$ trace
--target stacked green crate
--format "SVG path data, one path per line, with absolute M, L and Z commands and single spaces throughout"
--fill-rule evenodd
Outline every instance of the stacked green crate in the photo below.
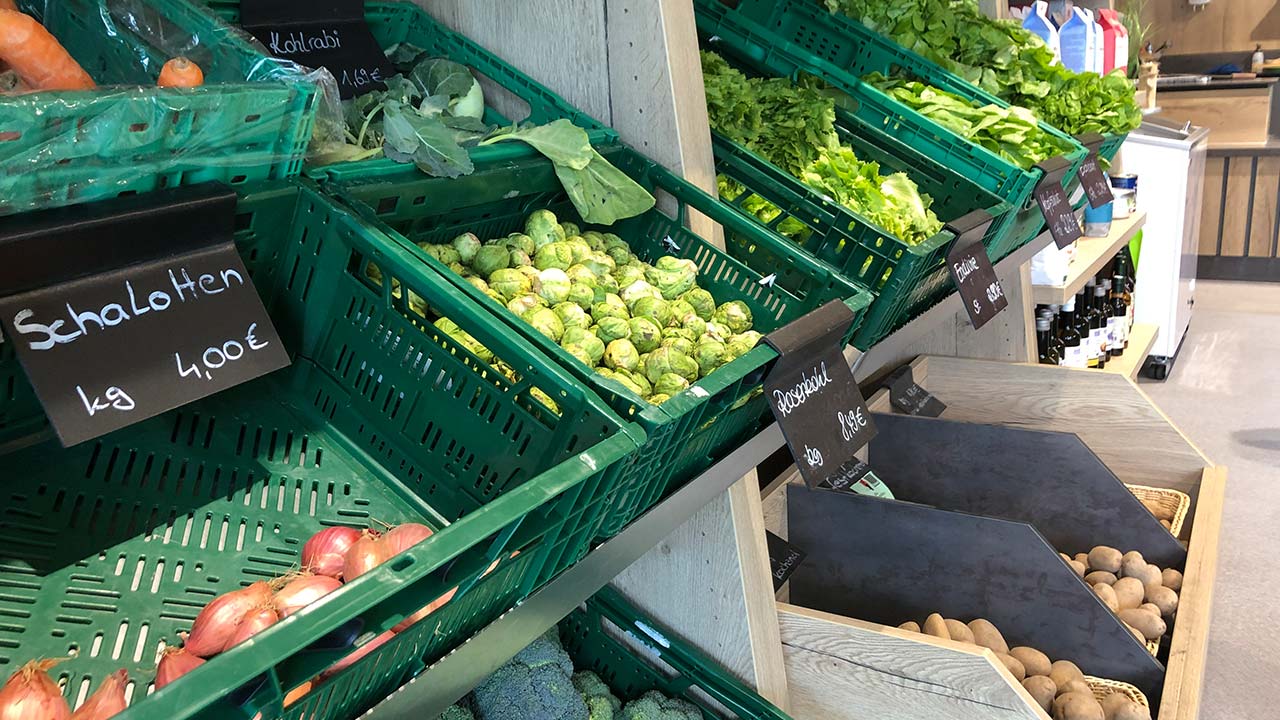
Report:
M 283 184 L 248 193 L 237 206 L 236 244 L 293 361 L 291 367 L 69 449 L 38 435 L 10 445 L 2 459 L 9 478 L 20 478 L 0 515 L 0 534 L 10 540 L 1 569 L 0 671 L 39 657 L 70 657 L 53 671 L 75 703 L 89 684 L 124 666 L 136 683 L 128 720 L 252 718 L 346 720 L 386 695 L 411 673 L 440 657 L 584 555 L 614 501 L 620 470 L 645 436 L 557 365 L 389 239 L 309 188 Z M 303 541 L 327 525 L 378 527 L 410 521 L 434 527 L 434 536 L 150 695 L 159 649 L 177 644 L 201 608 L 216 595 L 297 569 Z M 283 697 L 354 651 L 350 639 L 334 640 L 334 631 L 347 630 L 361 647 L 429 603 L 449 595 L 444 605 L 285 708 Z M 501 373 L 430 321 L 446 316 L 508 365 Z M 4 415 L 28 427 L 40 407 L 12 408 L 4 401 Z M 13 357 L 5 356 L 6 374 L 22 379 Z

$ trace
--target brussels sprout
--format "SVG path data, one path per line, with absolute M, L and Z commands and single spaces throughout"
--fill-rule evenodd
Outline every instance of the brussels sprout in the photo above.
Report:
M 446 265 L 451 272 L 464 277 L 468 274 L 468 270 L 459 262 L 453 262 Z
M 653 384 L 653 389 L 655 393 L 671 396 L 675 395 L 689 388 L 690 383 L 686 378 L 674 373 L 665 373 L 659 377 L 657 381 Z
M 679 338 L 688 340 L 692 342 L 696 343 L 698 336 L 691 332 L 681 327 L 669 327 L 663 330 L 663 339 L 674 338 Z
M 578 305 L 568 302 L 562 302 L 553 306 L 552 309 L 559 317 L 566 330 L 570 328 L 586 328 L 590 326 L 592 322 L 591 317 Z
M 619 264 L 613 275 L 620 287 L 625 288 L 637 282 L 644 281 L 644 266 L 637 263 Z
M 520 233 L 513 233 L 505 239 L 504 243 L 509 249 L 520 250 L 529 255 L 535 254 L 537 247 L 530 235 Z
M 478 250 L 474 258 L 472 265 L 478 275 L 488 278 L 496 271 L 510 267 L 510 254 L 506 247 L 486 245 Z
M 656 393 L 645 399 L 650 403 L 654 405 L 660 405 L 670 400 L 670 396 L 662 393 Z
M 484 290 L 485 295 L 492 299 L 500 305 L 505 305 L 507 301 L 503 296 L 495 291 L 491 288 Z
M 512 299 L 531 292 L 532 286 L 530 279 L 518 270 L 508 268 L 504 268 L 493 273 L 489 278 L 489 287 L 505 298 Z
M 751 329 L 752 323 L 752 316 L 749 308 L 743 301 L 729 301 L 719 306 L 713 316 L 714 322 L 727 328 L 735 335 Z
M 606 250 L 617 248 L 628 249 L 629 251 L 629 245 L 614 233 L 603 233 L 603 237 Z
M 467 282 L 482 292 L 490 291 L 490 287 L 485 280 L 477 276 L 472 276 L 467 278 Z
M 592 305 L 591 314 L 594 320 L 598 323 L 605 317 L 616 317 L 625 320 L 630 320 L 630 315 L 626 306 L 617 295 L 607 294 L 603 300 Z
M 588 367 L 594 367 L 595 363 L 591 358 L 587 351 L 580 345 L 576 344 L 562 344 L 563 349 L 572 356 Z
M 715 340 L 705 340 L 698 343 L 694 351 L 693 356 L 699 367 L 700 375 L 705 376 L 722 366 L 726 361 L 726 344 Z
M 722 342 L 727 342 L 735 333 L 731 332 L 728 328 L 721 324 L 713 321 L 707 323 L 707 327 L 706 334 L 712 336 L 716 339 Z
M 597 277 L 597 282 L 594 287 L 602 289 L 606 292 L 616 294 L 620 292 L 620 286 L 614 276 L 610 275 Z
M 563 231 L 567 237 L 581 235 L 580 227 L 576 224 L 571 222 L 561 222 L 560 224 Z
M 597 285 L 598 281 L 598 277 L 595 272 L 585 265 L 581 264 L 574 264 L 567 269 L 566 274 L 571 282 L 584 284 L 593 287 Z
M 565 328 L 558 315 L 548 307 L 536 307 L 521 317 L 522 319 L 542 334 L 555 342 L 559 342 L 565 332 Z
M 572 263 L 584 263 L 590 257 L 593 252 L 588 244 L 580 237 L 574 237 L 566 240 L 565 243 L 569 249 Z
M 525 314 L 535 309 L 547 307 L 545 301 L 539 296 L 532 294 L 525 294 L 509 300 L 506 304 L 507 308 L 518 317 L 523 318 Z
M 664 337 L 659 346 L 671 348 L 683 354 L 692 356 L 695 349 L 695 344 L 689 339 L 682 337 Z
M 534 265 L 540 270 L 555 268 L 565 270 L 573 264 L 573 257 L 572 248 L 565 242 L 555 242 L 539 247 L 534 258 Z
M 436 244 L 420 244 L 419 247 L 423 249 L 426 253 L 446 265 L 460 262 L 461 258 L 460 253 L 450 245 Z
M 462 332 L 461 328 L 453 321 L 449 318 L 443 317 L 434 322 L 434 324 L 439 330 L 448 335 L 453 335 Z
M 620 339 L 629 339 L 631 331 L 629 321 L 625 319 L 613 316 L 606 316 L 598 320 L 598 327 L 597 336 L 605 343 Z
M 566 273 L 561 269 L 551 268 L 539 272 L 540 284 L 538 294 L 546 300 L 549 305 L 553 305 L 567 301 L 571 287 L 571 283 Z
M 596 374 L 606 378 L 611 379 L 614 377 L 614 372 L 610 369 L 606 367 L 602 366 L 598 366 L 593 369 Z
M 697 265 L 692 260 L 682 259 L 671 256 L 664 256 L 658 259 L 656 265 L 646 269 L 646 277 L 649 282 L 660 290 L 664 298 L 672 301 L 695 287 L 697 276 Z
M 633 307 L 641 298 L 650 297 L 662 299 L 661 293 L 647 282 L 641 280 L 624 287 L 620 294 L 621 298 L 629 309 Z
M 667 373 L 674 373 L 691 382 L 696 381 L 698 377 L 698 365 L 692 358 L 669 347 L 660 347 L 651 353 L 646 362 L 644 370 L 647 378 L 652 382 L 656 382 L 663 375 Z
M 581 264 L 589 269 L 598 277 L 612 274 L 616 268 L 616 264 L 614 260 L 606 254 L 592 251 L 586 258 L 581 261 Z
M 616 372 L 609 378 L 622 386 L 632 393 L 643 398 L 644 394 L 641 387 L 633 381 L 634 376 L 627 375 L 622 372 Z
M 661 328 L 667 327 L 670 323 L 671 317 L 671 310 L 668 302 L 660 298 L 642 297 L 631 306 L 631 312 L 634 317 L 647 317 Z
M 706 321 L 711 321 L 716 308 L 715 300 L 712 295 L 706 290 L 699 288 L 695 288 L 683 294 L 680 298 L 690 304 L 699 317 Z
M 603 358 L 604 364 L 613 369 L 635 370 L 639 363 L 639 354 L 634 345 L 628 339 L 618 339 L 608 343 Z
M 691 305 L 686 301 L 682 299 L 677 299 L 669 303 L 674 323 L 682 323 L 685 316 L 691 313 L 696 315 L 696 313 Z
M 652 385 L 644 375 L 637 371 L 629 371 L 620 369 L 615 372 L 616 376 L 624 376 L 633 382 L 639 390 L 637 394 L 642 397 L 646 397 L 652 393 L 653 389 Z
M 530 388 L 529 392 L 530 396 L 536 399 L 554 413 L 559 415 L 560 411 L 558 406 L 553 399 L 541 390 L 536 388 Z
M 527 218 L 524 229 L 526 234 L 534 241 L 537 251 L 548 244 L 565 240 L 566 236 L 563 229 L 559 224 L 555 216 L 551 211 L 543 209 L 535 211 Z
M 695 338 L 701 336 L 707 332 L 708 323 L 700 317 L 694 312 L 689 312 L 680 317 L 680 324 L 682 328 L 690 332 Z
M 639 352 L 649 352 L 657 348 L 662 338 L 660 327 L 650 319 L 643 317 L 633 317 L 629 323 L 631 331 L 629 338 Z
M 616 267 L 622 267 L 629 264 L 634 256 L 628 248 L 624 246 L 622 247 L 616 247 L 608 248 L 603 252 L 614 261 Z
M 735 359 L 745 354 L 754 348 L 758 343 L 762 336 L 758 333 L 753 331 L 748 331 L 731 338 L 726 345 L 726 355 Z
M 458 236 L 451 242 L 452 246 L 459 256 L 462 263 L 467 264 L 471 264 L 482 245 L 477 236 L 469 232 Z
M 602 252 L 606 251 L 605 245 L 604 236 L 597 231 L 590 230 L 579 233 L 583 239 L 593 251 Z
M 515 268 L 532 265 L 532 260 L 529 254 L 522 250 L 513 248 L 509 250 L 509 266 Z
M 589 308 L 595 303 L 595 290 L 589 286 L 581 283 L 572 282 L 567 300 L 584 308 Z
M 566 327 L 565 332 L 561 340 L 561 346 L 576 345 L 585 351 L 592 360 L 589 364 L 594 366 L 601 361 L 605 348 L 604 342 L 588 329 L 577 327 Z

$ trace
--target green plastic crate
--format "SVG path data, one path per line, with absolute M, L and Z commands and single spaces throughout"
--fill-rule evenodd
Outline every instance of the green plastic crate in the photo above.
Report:
M 559 624 L 561 642 L 579 670 L 590 670 L 596 673 L 624 703 L 652 690 L 693 703 L 701 708 L 706 720 L 721 720 L 726 709 L 734 717 L 752 720 L 791 720 L 789 716 L 739 681 L 696 648 L 670 632 L 629 604 L 619 592 L 607 586 Z M 623 634 L 630 642 L 619 639 Z
M 308 188 L 280 186 L 245 195 L 237 207 L 237 245 L 294 362 L 289 368 L 67 450 L 51 439 L 3 456 L 7 485 L 0 526 L 6 549 L 0 556 L 0 672 L 7 674 L 30 658 L 75 656 L 54 671 L 74 703 L 111 671 L 125 666 L 135 681 L 132 706 L 121 720 L 294 718 L 345 720 L 384 696 L 409 674 L 441 656 L 585 554 L 610 504 L 622 461 L 636 449 L 643 434 L 495 318 L 425 269 L 402 248 Z M 161 640 L 172 643 L 214 595 L 296 568 L 303 541 L 326 524 L 369 525 L 422 521 L 438 530 L 430 539 L 147 698 Z M 352 651 L 349 640 L 312 644 L 340 628 L 366 641 L 456 586 L 463 589 L 452 601 L 284 710 L 283 695 Z M 521 377 L 514 383 L 450 340 L 410 307 L 405 294 L 448 316 L 513 367 Z M 558 414 L 530 394 L 535 387 L 556 401 Z M 381 269 L 381 283 L 368 279 L 367 262 Z
M 136 0 L 127 4 L 97 0 L 26 1 L 22 8 L 37 15 L 101 87 L 90 91 L 39 92 L 0 98 L 0 215 L 84 202 L 215 180 L 235 185 L 299 174 L 315 120 L 317 88 L 293 65 L 269 59 L 245 37 L 185 0 Z M 206 85 L 189 91 L 154 87 L 162 63 L 179 53 L 196 61 L 205 72 Z
M 624 418 L 640 423 L 648 440 L 621 480 L 626 491 L 606 522 L 602 534 L 612 535 L 683 482 L 693 477 L 771 422 L 771 413 L 759 386 L 777 353 L 763 344 L 708 376 L 661 406 L 652 406 L 623 387 L 601 377 L 416 246 L 416 242 L 446 242 L 462 232 L 471 231 L 484 238 L 504 236 L 521 227 L 529 212 L 547 207 L 562 219 L 579 220 L 549 162 L 539 157 L 478 168 L 476 174 L 446 182 L 403 171 L 376 176 L 358 173 L 333 186 L 336 192 L 386 224 L 419 259 L 453 281 L 462 290 L 509 322 L 522 336 L 553 357 L 607 401 Z M 769 333 L 833 299 L 843 299 L 855 313 L 854 331 L 873 295 L 693 186 L 623 145 L 597 148 L 605 158 L 658 196 L 659 208 L 606 228 L 629 243 L 633 252 L 649 262 L 667 253 L 694 260 L 700 268 L 699 283 L 720 301 L 741 300 L 750 305 L 758 332 Z M 734 258 L 685 228 L 682 222 L 691 208 L 723 225 L 728 236 L 739 235 L 772 252 L 751 256 L 748 263 Z M 809 278 L 804 288 L 760 284 L 771 273 Z
M 1110 134 L 1104 135 L 1104 139 L 1099 151 L 1099 156 L 1110 162 L 1114 160 L 1124 142 L 1127 137 L 1127 133 L 1123 134 Z
M 411 2 L 365 2 L 366 22 L 379 45 L 385 49 L 400 43 L 407 43 L 423 49 L 433 56 L 444 57 L 467 66 L 485 82 L 486 102 L 484 121 L 490 124 L 509 125 L 515 122 L 542 124 L 563 118 L 586 130 L 593 143 L 611 142 L 617 138 L 616 132 L 574 107 L 547 88 L 465 36 L 448 28 Z M 523 143 L 499 143 L 492 146 L 476 147 L 468 150 L 474 162 L 484 162 L 530 154 L 534 151 Z M 240 0 L 205 0 L 210 8 L 225 21 L 238 25 L 240 18 Z M 343 169 L 379 170 L 397 166 L 393 161 L 380 157 L 375 159 L 339 164 Z
M 810 0 L 740 0 L 735 11 L 719 0 L 697 0 L 695 4 L 700 31 L 742 51 L 777 74 L 793 77 L 802 73 L 816 75 L 849 95 L 857 102 L 856 115 L 867 123 L 880 128 L 1009 203 L 1016 212 L 995 219 L 986 242 L 992 262 L 1000 260 L 1041 233 L 1046 225 L 1031 193 L 1046 175 L 1038 168 L 1023 169 L 960 136 L 860 80 L 872 71 L 891 75 L 897 68 L 943 90 L 980 103 L 1009 107 L 1007 103 L 979 89 L 942 68 L 894 44 L 844 16 L 832 14 Z M 1068 165 L 1060 179 L 1069 196 L 1078 184 L 1075 172 L 1087 154 L 1079 141 L 1041 122 L 1041 128 L 1072 146 L 1072 151 L 1061 157 Z

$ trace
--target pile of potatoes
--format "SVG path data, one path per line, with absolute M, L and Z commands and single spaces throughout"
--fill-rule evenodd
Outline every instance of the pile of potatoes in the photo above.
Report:
M 975 619 L 968 624 L 933 613 L 921 624 L 910 622 L 902 623 L 901 629 L 984 647 L 995 653 L 1036 702 L 1056 720 L 1151 720 L 1150 711 L 1121 692 L 1113 692 L 1100 701 L 1095 696 L 1082 671 L 1073 662 L 1065 660 L 1052 661 L 1042 652 L 1030 647 L 1009 647 L 1000 631 L 986 619 Z
M 1117 549 L 1099 545 L 1087 553 L 1081 553 L 1072 558 L 1062 553 L 1063 558 L 1079 577 L 1085 580 L 1103 603 L 1116 614 L 1140 642 L 1158 642 L 1170 628 L 1177 612 L 1183 575 L 1175 569 L 1162 569 L 1146 561 L 1138 550 L 1122 553 Z

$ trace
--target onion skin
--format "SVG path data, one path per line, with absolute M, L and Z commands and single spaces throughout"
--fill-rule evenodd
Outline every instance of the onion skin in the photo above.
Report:
M 129 679 L 126 669 L 120 669 L 107 676 L 96 691 L 71 716 L 71 720 L 106 720 L 124 711 L 128 707 L 124 692 Z
M 355 528 L 341 526 L 326 528 L 313 535 L 303 547 L 301 559 L 303 569 L 319 575 L 342 579 L 348 550 L 364 533 Z
M 290 580 L 275 595 L 274 604 L 278 611 L 281 619 L 288 617 L 340 587 L 342 583 L 335 578 L 323 575 L 303 575 Z
M 269 602 L 272 595 L 270 586 L 260 580 L 243 589 L 229 592 L 217 597 L 202 609 L 193 623 L 192 628 L 184 643 L 187 652 L 200 658 L 209 658 L 229 648 L 239 625 L 250 611 Z
M 229 649 L 249 639 L 278 622 L 280 615 L 273 606 L 264 606 L 252 610 L 245 616 L 237 627 L 227 647 Z
M 356 542 L 350 548 L 345 559 L 344 574 L 344 579 L 349 582 L 361 576 L 391 557 L 390 548 L 381 537 L 370 534 L 365 534 Z
M 70 720 L 71 711 L 58 686 L 47 673 L 59 660 L 46 659 L 29 661 L 11 676 L 0 690 L 0 720 Z
M 303 698 L 313 689 L 314 683 L 311 681 L 306 681 L 286 694 L 282 705 L 286 708 L 290 706 Z
M 389 556 L 397 555 L 431 536 L 434 532 L 428 527 L 418 523 L 404 523 L 390 530 L 383 538 L 389 549 Z
M 388 642 L 395 637 L 395 631 L 386 631 L 371 640 L 324 671 L 318 676 L 317 680 L 322 682 L 345 669 Z
M 154 683 L 157 691 L 203 664 L 205 660 L 187 651 L 181 647 L 172 647 L 165 650 L 159 662 Z
M 456 587 L 448 591 L 439 598 L 403 620 L 393 628 L 393 632 L 398 633 L 402 632 L 449 602 L 456 593 L 457 589 Z

